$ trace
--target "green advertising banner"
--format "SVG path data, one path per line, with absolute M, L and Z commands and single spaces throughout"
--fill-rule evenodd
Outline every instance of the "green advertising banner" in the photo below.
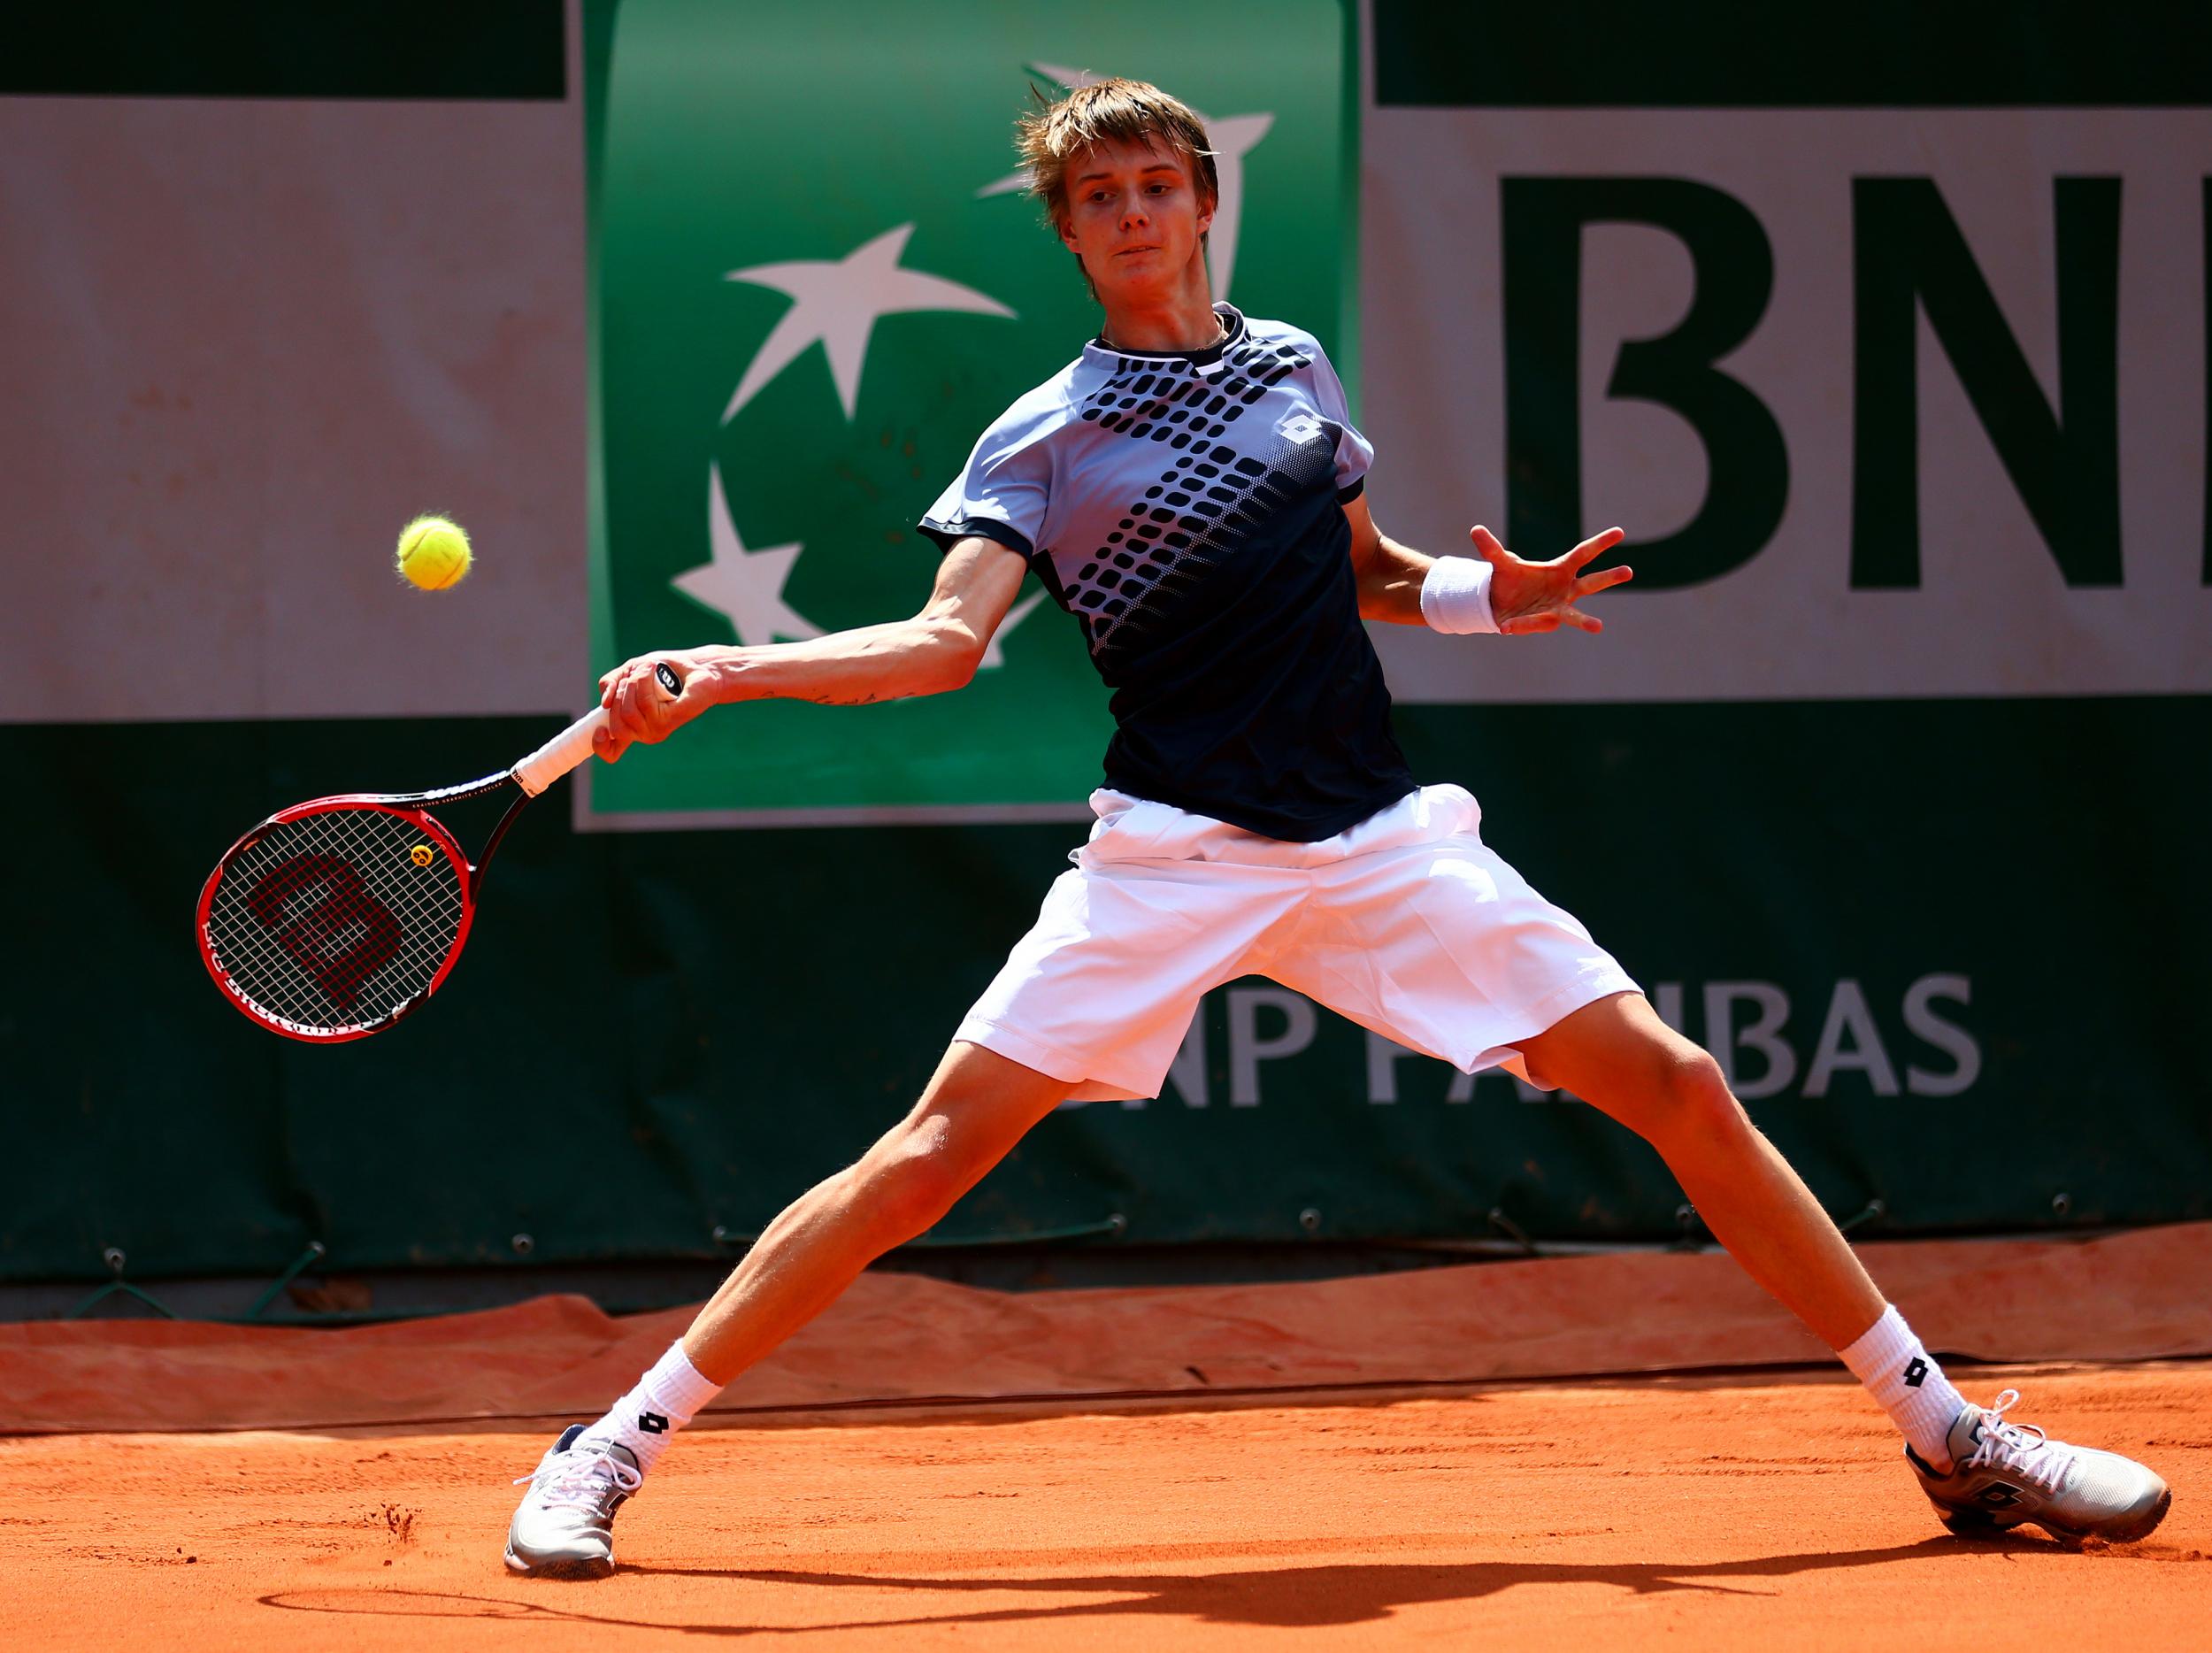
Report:
M 26 1166 L 0 1219 L 0 1281 L 105 1279 L 104 1248 L 127 1253 L 133 1279 L 278 1271 L 319 1242 L 329 1271 L 731 1257 L 800 1190 L 851 1162 L 909 1108 L 960 1016 L 1026 926 L 1067 848 L 1060 825 L 577 834 L 554 808 L 528 810 L 501 851 L 469 949 L 439 999 L 393 1033 L 326 1049 L 272 1037 L 232 1011 L 209 982 L 180 917 L 239 820 L 238 800 L 313 796 L 377 774 L 434 779 L 547 739 L 558 719 L 464 719 L 0 727 L 0 762 L 39 795 L 72 799 L 81 827 L 48 835 L 13 900 L 19 975 L 0 1009 L 6 1114 Z M 1650 706 L 1594 719 L 1584 708 L 1505 707 L 1438 745 L 1417 730 L 1414 763 L 1482 773 L 1497 847 L 1541 889 L 1563 892 L 1673 1018 L 1724 1059 L 1759 1125 L 1854 1235 L 1952 1234 L 2212 1217 L 2212 1068 L 2198 1031 L 2205 976 L 2193 915 L 2212 910 L 2212 870 L 2189 849 L 2212 802 L 2201 748 L 2212 701 L 2108 697 L 2059 702 Z M 1044 1120 L 927 1237 L 931 1246 L 1065 1237 L 1101 1245 L 1488 1237 L 1647 1242 L 1681 1236 L 1680 1194 L 1650 1149 L 1587 1105 L 1403 1052 L 1273 984 L 1252 979 L 1210 993 L 1160 1098 L 1062 1108 Z M 1632 845 L 1541 824 L 1606 819 L 1624 797 L 1698 800 L 1638 818 Z M 130 968 L 129 1015 L 83 990 L 89 939 Z M 2124 836 L 2102 832 L 2100 799 L 2131 798 Z M 497 810 L 480 803 L 452 811 L 465 837 Z M 1786 843 L 1754 822 L 1796 822 Z
M 1156 81 L 1208 118 L 1221 187 L 1209 254 L 1216 296 L 1316 332 L 1348 380 L 1352 345 L 1355 140 L 1347 13 L 1336 0 L 1287 0 L 1266 8 L 1265 50 L 1254 51 L 1251 15 L 1153 0 L 1090 12 L 988 0 L 917 8 L 896 0 L 767 11 L 687 0 L 596 0 L 586 9 L 594 393 L 593 651 L 598 667 L 659 647 L 801 639 L 913 613 L 927 593 L 936 554 L 912 527 L 999 412 L 1072 358 L 1098 326 L 1098 310 L 1015 169 L 1013 127 L 1033 86 L 1049 96 L 1111 73 Z M 694 725 L 680 742 L 590 776 L 591 815 L 634 825 L 1072 818 L 1094 785 L 1110 721 L 1077 632 L 1033 583 L 1000 630 L 975 681 L 962 694 L 850 711 L 780 702 Z

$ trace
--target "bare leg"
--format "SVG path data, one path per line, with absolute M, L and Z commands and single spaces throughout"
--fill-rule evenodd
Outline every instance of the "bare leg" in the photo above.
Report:
M 1563 1086 L 1642 1135 L 1661 1154 L 1705 1224 L 1751 1276 L 1834 1349 L 1847 1349 L 1883 1315 L 1886 1302 L 1839 1232 L 1791 1167 L 1747 1118 L 1712 1057 L 1664 1024 L 1641 995 L 1625 993 L 1582 1008 L 1519 1048 L 1543 1082 Z
M 857 1162 L 802 1195 L 772 1222 L 695 1319 L 682 1342 L 699 1374 L 725 1386 L 830 1304 L 875 1257 L 928 1229 L 1066 1095 L 1071 1086 L 972 1043 L 952 1044 L 914 1109 Z

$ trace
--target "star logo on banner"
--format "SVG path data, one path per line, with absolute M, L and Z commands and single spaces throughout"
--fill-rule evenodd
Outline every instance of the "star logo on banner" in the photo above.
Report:
M 1216 299 L 1229 299 L 1241 219 L 1244 158 L 1268 133 L 1275 118 L 1271 112 L 1233 116 L 1216 119 L 1195 111 L 1205 126 L 1214 150 L 1217 187 L 1217 207 L 1208 242 L 1208 266 Z M 1030 63 L 1024 66 L 1071 91 L 1106 78 L 1085 70 L 1043 63 Z M 1032 180 L 1025 168 L 984 187 L 977 192 L 979 198 L 1027 188 Z
M 795 301 L 757 351 L 721 416 L 725 424 L 786 366 L 818 342 L 822 344 L 846 418 L 854 419 L 866 350 L 874 324 L 882 316 L 920 311 L 963 311 L 1015 319 L 1016 312 L 983 293 L 949 280 L 899 266 L 899 258 L 915 227 L 910 221 L 875 237 L 841 260 L 784 262 L 725 273 L 724 280 L 771 288 Z
M 1046 592 L 1039 590 L 1010 611 L 987 645 L 978 666 L 979 671 L 1001 667 L 1006 664 L 1002 650 L 1002 643 L 1044 599 Z
M 687 597 L 728 619 L 741 645 L 764 645 L 781 638 L 803 640 L 821 636 L 823 631 L 787 605 L 782 590 L 803 549 L 801 542 L 752 551 L 742 543 L 731 516 L 718 465 L 710 465 L 709 522 L 712 561 L 673 576 L 672 583 Z

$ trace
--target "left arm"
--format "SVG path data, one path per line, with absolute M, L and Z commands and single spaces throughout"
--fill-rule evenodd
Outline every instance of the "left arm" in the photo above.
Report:
M 1603 623 L 1578 608 L 1578 600 L 1632 578 L 1632 571 L 1621 565 L 1590 575 L 1580 572 L 1588 563 L 1619 543 L 1625 535 L 1618 527 L 1608 529 L 1549 562 L 1527 562 L 1506 550 L 1486 527 L 1476 527 L 1471 535 L 1476 552 L 1492 567 L 1491 606 L 1502 634 L 1529 634 L 1554 630 L 1564 624 L 1595 634 Z M 1351 530 L 1351 557 L 1356 578 L 1360 614 L 1364 619 L 1408 625 L 1424 625 L 1419 594 L 1433 557 L 1384 536 L 1372 520 L 1364 492 L 1342 506 Z

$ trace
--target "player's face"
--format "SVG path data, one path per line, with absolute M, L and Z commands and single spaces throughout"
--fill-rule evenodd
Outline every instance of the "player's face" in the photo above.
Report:
M 1201 238 L 1210 223 L 1214 204 L 1203 196 L 1188 164 L 1168 150 L 1110 141 L 1072 159 L 1066 173 L 1067 214 L 1060 228 L 1064 243 L 1080 257 L 1087 273 L 1110 309 L 1118 303 L 1160 301 L 1174 296 L 1195 273 L 1202 280 Z

